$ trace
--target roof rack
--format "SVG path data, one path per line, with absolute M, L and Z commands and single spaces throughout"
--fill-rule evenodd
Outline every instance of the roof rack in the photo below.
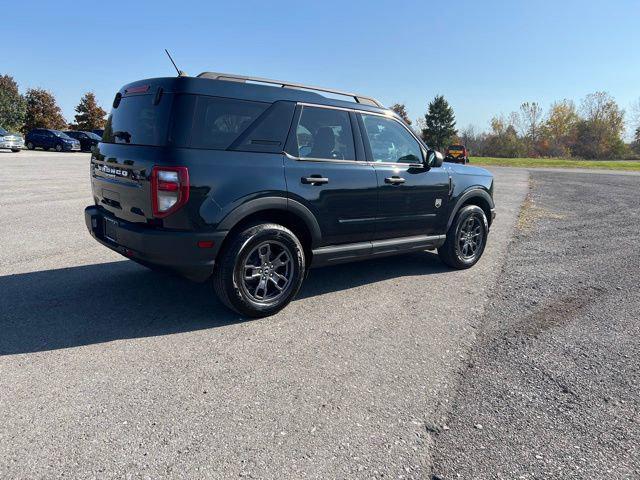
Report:
M 352 93 L 322 87 L 318 87 L 302 84 L 263 78 L 215 72 L 203 72 L 198 75 L 199 78 L 204 78 L 218 80 L 241 82 L 241 83 L 252 82 L 269 84 L 274 85 L 278 85 L 283 88 L 293 88 L 311 90 L 341 95 L 353 98 L 358 103 L 384 108 L 382 104 L 374 98 Z

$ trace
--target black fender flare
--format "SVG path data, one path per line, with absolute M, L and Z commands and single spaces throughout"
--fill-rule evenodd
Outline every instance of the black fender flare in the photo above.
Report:
M 484 189 L 480 187 L 472 187 L 463 193 L 458 199 L 453 209 L 451 210 L 447 224 L 446 228 L 447 232 L 451 226 L 456 215 L 462 206 L 468 199 L 472 198 L 477 197 L 481 198 L 486 201 L 491 209 L 495 208 L 495 205 L 493 199 L 489 193 Z M 488 219 L 489 223 L 491 220 L 489 217 Z
M 218 230 L 228 231 L 248 216 L 261 211 L 272 210 L 280 210 L 294 215 L 301 219 L 305 224 L 311 235 L 312 246 L 319 244 L 322 237 L 320 227 L 314 215 L 309 209 L 299 202 L 285 197 L 262 197 L 256 199 L 250 200 L 237 207 L 228 214 L 218 225 Z

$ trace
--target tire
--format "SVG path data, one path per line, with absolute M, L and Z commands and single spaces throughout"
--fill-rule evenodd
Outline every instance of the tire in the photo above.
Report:
M 12 149 L 11 150 L 13 153 L 17 153 L 21 151 L 21 149 Z
M 55 146 L 55 150 L 58 152 L 62 152 L 63 150 L 63 149 L 62 145 L 58 144 Z
M 298 293 L 305 275 L 305 261 L 303 248 L 299 240 L 289 229 L 277 224 L 266 223 L 250 226 L 230 238 L 218 256 L 212 279 L 213 287 L 220 300 L 229 308 L 247 317 L 258 318 L 272 315 L 283 309 Z
M 482 255 L 486 245 L 488 230 L 488 224 L 486 216 L 483 210 L 479 207 L 475 205 L 467 205 L 460 209 L 447 233 L 446 240 L 444 244 L 438 249 L 438 254 L 441 260 L 447 265 L 456 269 L 463 269 L 470 268 L 478 262 Z
M 32 150 L 36 149 L 35 148 L 34 144 L 32 142 L 28 142 L 27 145 L 27 149 Z

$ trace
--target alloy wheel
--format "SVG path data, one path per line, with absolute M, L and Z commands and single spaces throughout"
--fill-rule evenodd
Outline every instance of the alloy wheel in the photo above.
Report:
M 484 235 L 480 218 L 476 215 L 472 215 L 464 220 L 458 232 L 457 241 L 458 251 L 461 257 L 465 260 L 473 259 L 479 251 L 482 245 Z
M 257 245 L 246 258 L 242 267 L 242 286 L 244 291 L 253 301 L 261 303 L 278 301 L 287 291 L 293 277 L 293 256 L 289 248 L 279 241 L 269 240 Z

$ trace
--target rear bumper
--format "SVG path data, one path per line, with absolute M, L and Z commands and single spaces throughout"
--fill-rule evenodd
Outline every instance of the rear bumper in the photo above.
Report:
M 117 219 L 98 206 L 90 206 L 85 209 L 85 222 L 90 233 L 98 242 L 132 260 L 145 265 L 163 268 L 170 270 L 194 281 L 204 281 L 211 275 L 215 263 L 215 259 L 227 232 L 202 233 L 167 231 L 155 230 Z M 201 248 L 197 245 L 199 241 L 213 241 L 213 248 Z M 105 234 L 105 218 L 111 220 L 109 234 L 109 239 Z

